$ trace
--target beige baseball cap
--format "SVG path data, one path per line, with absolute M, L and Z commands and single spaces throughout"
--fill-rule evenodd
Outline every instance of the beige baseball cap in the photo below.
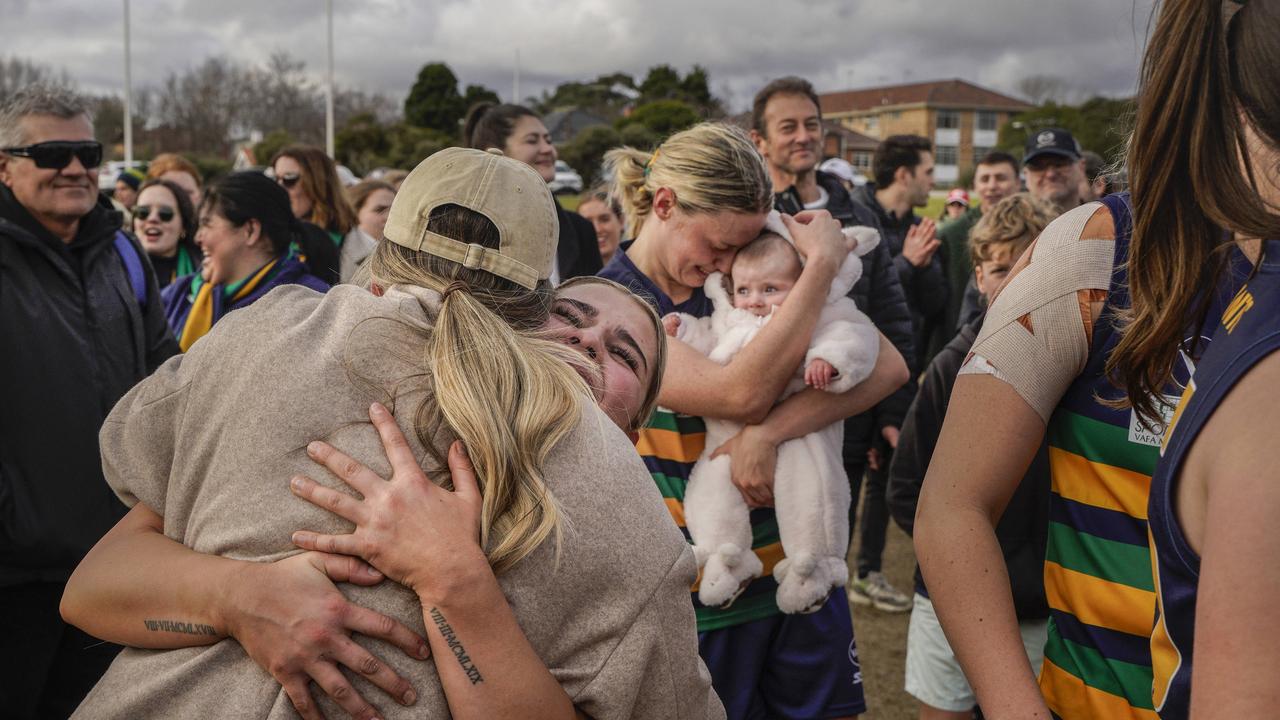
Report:
M 405 179 L 393 202 L 384 232 L 386 240 L 413 250 L 424 252 L 502 277 L 530 289 L 551 276 L 559 231 L 556 207 L 546 182 L 533 168 L 522 162 L 506 157 L 498 150 L 483 151 L 456 147 L 437 152 L 420 163 Z M 427 225 L 433 209 L 450 204 L 456 204 L 481 214 L 493 222 L 499 232 L 499 247 L 495 249 L 467 242 L 465 238 L 450 238 L 428 230 Z

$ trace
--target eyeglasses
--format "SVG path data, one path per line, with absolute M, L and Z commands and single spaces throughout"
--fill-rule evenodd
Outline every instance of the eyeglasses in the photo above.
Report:
M 85 169 L 92 169 L 101 166 L 103 151 L 102 145 L 95 141 L 52 141 L 27 146 L 4 148 L 0 150 L 8 154 L 31 159 L 38 168 L 61 170 L 69 165 L 73 157 L 77 158 Z
M 168 206 L 159 206 L 139 205 L 134 208 L 133 213 L 135 219 L 141 221 L 147 221 L 154 210 L 160 222 L 167 223 L 173 220 L 176 214 L 175 208 Z
M 301 179 L 301 175 L 298 173 L 289 173 L 278 175 L 276 178 L 277 183 L 287 189 L 294 187 Z

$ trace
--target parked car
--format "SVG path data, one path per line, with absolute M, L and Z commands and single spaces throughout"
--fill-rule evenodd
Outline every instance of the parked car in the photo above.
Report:
M 549 184 L 550 189 L 554 194 L 573 193 L 571 194 L 581 193 L 583 189 L 583 180 L 580 174 L 573 170 L 565 161 L 557 160 L 555 164 L 555 177 Z

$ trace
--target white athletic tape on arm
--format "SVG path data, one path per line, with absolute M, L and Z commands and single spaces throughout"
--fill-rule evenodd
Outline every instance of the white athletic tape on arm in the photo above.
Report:
M 1008 383 L 1047 422 L 1071 382 L 1082 372 L 1089 354 L 1089 343 L 1080 308 L 1079 291 L 1109 288 L 1114 258 L 1114 240 L 1080 240 L 1081 232 L 1099 206 L 1093 202 L 1062 215 L 1047 227 L 1031 250 L 1031 261 L 1008 282 L 988 311 L 982 330 L 959 374 L 991 374 Z M 1031 331 L 1018 321 L 1025 316 L 1030 320 Z

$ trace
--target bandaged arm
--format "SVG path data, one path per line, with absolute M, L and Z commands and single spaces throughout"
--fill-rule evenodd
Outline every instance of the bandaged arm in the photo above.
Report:
M 915 523 L 915 549 L 940 621 L 987 718 L 1049 718 L 1049 714 L 1029 666 L 1019 632 L 1006 568 L 994 528 L 1043 438 L 1048 417 L 1087 360 L 1095 302 L 1109 287 L 1114 256 L 1114 233 L 1109 213 L 1096 203 L 1072 211 L 1055 220 L 1013 268 L 1015 273 L 993 303 L 982 331 L 956 382 L 934 455 L 928 468 Z

